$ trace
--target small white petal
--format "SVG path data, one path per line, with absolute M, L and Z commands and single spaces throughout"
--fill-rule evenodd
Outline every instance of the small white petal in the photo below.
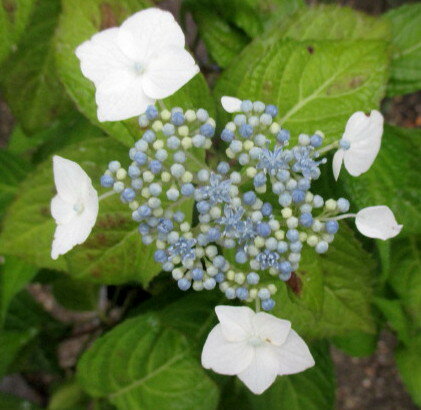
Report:
M 91 180 L 82 168 L 75 162 L 56 155 L 53 158 L 53 169 L 55 185 L 59 195 L 63 200 L 71 203 L 75 203 L 82 197 L 88 193 L 89 189 L 92 185 Z
M 96 101 L 98 108 L 97 114 L 99 121 L 115 121 L 124 120 L 141 114 L 146 111 L 147 106 L 156 102 L 144 93 L 142 86 L 142 77 L 128 73 L 124 75 L 120 75 L 116 77 L 110 76 L 107 80 L 102 82 L 97 88 L 96 93 Z
M 221 325 L 223 334 L 228 341 L 241 341 L 247 338 L 252 334 L 253 328 L 252 321 L 255 314 L 250 308 L 244 306 L 240 307 L 228 306 L 216 306 L 215 310 Z
M 128 67 L 132 64 L 131 60 L 127 58 L 118 46 L 117 41 L 119 28 L 110 28 L 94 35 L 91 39 L 86 41 L 77 47 L 75 52 L 80 61 L 81 68 L 83 75 L 92 81 L 98 86 L 103 81 L 109 78 L 110 74 L 122 75 L 126 72 Z
M 200 71 L 193 58 L 185 49 L 173 47 L 166 47 L 156 56 L 152 58 L 143 76 L 143 89 L 146 95 L 151 98 L 160 99 L 165 98 L 173 94 L 195 76 Z
M 355 221 L 358 230 L 364 235 L 371 238 L 375 238 L 385 240 L 394 237 L 399 234 L 403 226 L 398 224 L 392 211 L 386 206 L 375 206 L 362 209 L 357 214 Z
M 335 180 L 337 180 L 339 176 L 343 160 L 344 156 L 344 151 L 341 149 L 339 149 L 335 152 L 332 163 L 333 172 Z
M 138 12 L 129 17 L 122 24 L 118 36 L 118 43 L 120 47 L 127 56 L 141 64 L 146 62 L 155 54 L 161 53 L 163 47 L 168 46 L 177 47 L 183 49 L 185 45 L 185 38 L 183 32 L 171 13 L 157 8 L 150 8 Z
M 291 329 L 291 323 L 286 320 L 280 319 L 274 316 L 264 312 L 258 312 L 253 318 L 253 326 L 256 332 L 262 340 L 266 340 L 275 345 L 282 345 L 286 340 Z
M 283 375 L 294 374 L 305 370 L 315 365 L 315 362 L 306 344 L 300 336 L 295 332 L 292 328 L 284 344 L 276 348 L 277 359 L 278 363 L 278 374 Z
M 263 345 L 255 348 L 255 353 L 253 359 L 250 364 L 245 370 L 238 374 L 238 376 L 243 383 L 255 394 L 261 394 L 272 385 L 275 380 L 278 373 L 279 366 L 278 363 L 278 359 L 275 348 L 266 343 Z
M 201 359 L 203 367 L 214 371 L 221 374 L 230 375 L 235 375 L 247 368 L 253 359 L 254 351 L 253 347 L 244 342 L 233 342 L 227 341 L 221 329 L 221 325 L 217 324 L 212 330 L 208 336 L 203 349 Z
M 242 101 L 239 99 L 234 97 L 228 96 L 223 96 L 221 99 L 221 103 L 223 107 L 228 113 L 232 113 L 239 112 L 241 109 L 241 105 Z

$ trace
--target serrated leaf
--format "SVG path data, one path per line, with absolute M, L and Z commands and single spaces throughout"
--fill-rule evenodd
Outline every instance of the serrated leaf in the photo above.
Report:
M 321 313 L 317 314 L 305 301 L 285 286 L 279 286 L 279 291 L 274 297 L 276 304 L 274 311 L 276 316 L 290 320 L 294 329 L 303 337 L 320 338 L 344 335 L 352 331 L 361 331 L 373 334 L 374 326 L 370 305 L 372 276 L 374 271 L 374 264 L 369 254 L 362 249 L 361 245 L 355 238 L 350 228 L 343 224 L 326 254 L 322 255 L 315 255 L 314 249 L 304 248 L 299 269 L 302 279 L 302 288 L 313 286 L 312 279 L 314 275 L 321 275 L 323 284 L 318 296 L 322 303 Z M 316 291 L 312 297 L 317 297 Z
M 105 397 L 120 410 L 158 408 L 163 410 L 176 408 L 189 409 L 215 409 L 218 398 L 218 392 L 212 381 L 208 378 L 190 350 L 188 340 L 180 333 L 162 325 L 157 314 L 149 314 L 127 320 L 96 341 L 80 360 L 77 371 L 79 383 L 92 397 Z
M 351 8 L 334 5 L 319 5 L 317 6 L 302 8 L 288 19 L 282 18 L 277 20 L 276 25 L 273 29 L 273 34 L 277 33 L 278 37 L 289 38 L 300 41 L 307 40 L 356 40 L 361 39 L 370 40 L 387 40 L 391 35 L 389 22 L 373 17 L 368 16 Z
M 19 40 L 27 25 L 35 5 L 35 0 L 3 0 L 0 5 L 0 36 L 1 40 L 0 45 L 0 64 L 16 48 Z
M 4 264 L 0 265 L 0 327 L 2 327 L 9 305 L 12 299 L 37 273 L 37 269 L 17 258 L 6 256 Z
M 383 95 L 386 81 L 388 60 L 385 42 L 372 40 L 340 41 L 309 41 L 278 40 L 276 34 L 268 37 L 263 36 L 247 46 L 233 64 L 229 66 L 217 82 L 215 93 L 218 99 L 224 95 L 231 95 L 244 99 L 261 100 L 267 103 L 277 104 L 279 108 L 279 121 L 286 128 L 292 131 L 294 137 L 300 133 L 313 133 L 317 130 L 322 130 L 326 135 L 326 141 L 331 142 L 342 134 L 347 120 L 351 114 L 358 110 L 369 110 L 377 107 Z
M 286 409 L 291 410 L 324 410 L 333 409 L 335 397 L 335 381 L 332 362 L 329 353 L 328 345 L 326 343 L 316 345 L 310 348 L 316 363 L 314 367 L 298 374 L 278 377 L 273 385 L 265 392 L 261 395 L 254 395 L 237 379 L 230 380 L 224 390 L 222 403 L 220 405 L 219 410 L 225 410 L 236 408 L 240 408 L 243 410 L 256 410 L 265 409 L 282 410 Z
M 0 344 L 1 348 L 0 353 L 0 378 L 2 378 L 8 374 L 9 368 L 15 359 L 21 349 L 32 339 L 36 336 L 37 330 L 33 328 L 21 332 L 9 331 L 0 331 Z
M 421 4 L 413 3 L 415 4 L 407 4 L 389 11 L 385 16 L 392 24 L 392 48 L 393 52 L 392 56 L 391 79 L 387 90 L 388 96 L 400 95 L 415 92 L 421 89 Z
M 6 150 L 0 150 L 0 221 L 8 205 L 13 199 L 18 191 L 20 181 L 24 179 L 31 166 L 24 160 L 18 156 Z
M 14 115 L 26 131 L 32 133 L 50 124 L 54 118 L 70 107 L 69 102 L 55 72 L 52 38 L 57 25 L 58 17 L 61 9 L 59 0 L 50 0 L 37 2 L 27 28 L 16 51 L 2 68 L 1 77 L 1 86 L 4 96 Z
M 417 405 L 421 406 L 421 392 L 419 388 L 421 384 L 421 338 L 419 335 L 412 340 L 409 346 L 399 348 L 395 353 L 395 360 L 402 379 L 406 388 L 411 395 L 412 399 Z
M 147 0 L 113 0 L 105 2 L 101 0 L 95 0 L 87 2 L 83 0 L 64 0 L 63 5 L 63 10 L 57 32 L 56 45 L 56 60 L 58 73 L 68 93 L 82 113 L 91 121 L 124 145 L 131 146 L 136 139 L 139 127 L 136 118 L 118 122 L 98 122 L 94 85 L 86 78 L 81 73 L 79 62 L 74 52 L 77 46 L 88 39 L 97 32 L 119 24 L 130 15 L 152 4 Z M 208 109 L 213 110 L 213 102 L 209 96 L 209 91 L 203 76 L 199 74 L 175 94 L 169 98 L 164 100 L 169 107 L 178 106 L 186 108 L 197 108 L 202 105 Z
M 340 177 L 344 182 L 344 188 L 347 192 L 349 197 L 360 209 L 368 206 L 379 205 L 386 205 L 390 207 L 399 223 L 404 225 L 401 235 L 421 232 L 421 221 L 418 215 L 418 206 L 421 199 L 421 191 L 419 183 L 420 173 L 418 163 L 420 151 L 419 147 L 420 131 L 389 126 L 385 126 L 381 149 L 374 163 L 369 171 L 357 178 L 350 176 L 344 168 Z
M 416 236 L 411 236 L 404 239 L 397 239 L 392 242 L 391 251 L 391 264 L 388 279 L 388 281 L 399 296 L 402 303 L 405 309 L 414 322 L 416 328 L 421 328 L 421 259 L 420 255 L 421 243 L 420 238 Z

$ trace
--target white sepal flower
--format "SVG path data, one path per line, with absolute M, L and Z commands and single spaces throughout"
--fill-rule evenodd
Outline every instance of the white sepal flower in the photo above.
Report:
M 306 344 L 292 328 L 290 322 L 263 312 L 256 313 L 248 307 L 216 306 L 215 310 L 220 323 L 212 329 L 204 345 L 201 358 L 203 367 L 213 370 L 218 373 L 228 375 L 237 375 L 254 394 L 261 394 L 273 383 L 278 375 L 285 375 L 297 373 L 305 370 L 315 364 L 314 360 Z
M 75 246 L 82 243 L 86 240 L 95 224 L 98 213 L 99 206 L 97 193 L 93 186 L 90 178 L 78 164 L 74 162 L 59 156 L 53 156 L 53 162 L 54 180 L 57 191 L 57 195 L 51 200 L 51 213 L 57 224 L 52 245 L 51 257 L 56 260 L 59 255 L 65 254 Z
M 221 104 L 225 111 L 229 113 L 233 113 L 241 111 L 241 105 L 242 101 L 239 99 L 235 97 L 227 96 L 223 96 L 221 99 Z
M 357 229 L 364 235 L 371 238 L 375 238 L 385 240 L 397 236 L 400 232 L 403 226 L 398 224 L 392 211 L 386 206 L 371 206 L 373 207 L 368 207 L 361 210 L 357 213 L 355 221 Z
M 198 73 L 199 69 L 193 58 L 185 49 L 185 37 L 180 27 L 173 17 L 171 13 L 155 8 L 150 8 L 139 12 L 126 19 L 119 28 L 110 28 L 96 34 L 89 40 L 77 47 L 76 54 L 80 61 L 82 73 L 96 85 L 96 100 L 98 107 L 97 113 L 99 121 L 115 121 L 122 120 L 142 114 L 146 110 L 147 106 L 154 103 L 156 99 L 163 99 L 173 94 Z
M 345 131 L 340 142 L 340 147 L 333 157 L 333 171 L 335 179 L 338 179 L 341 167 L 343 162 L 348 172 L 353 176 L 358 176 L 367 171 L 373 163 L 380 149 L 383 130 L 383 125 L 384 119 L 381 113 L 376 110 L 372 110 L 369 117 L 362 112 L 355 112 L 349 119 L 346 126 Z

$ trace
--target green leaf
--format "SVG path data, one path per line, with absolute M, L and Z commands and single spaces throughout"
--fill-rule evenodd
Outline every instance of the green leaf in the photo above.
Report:
M 421 243 L 420 237 L 412 236 L 404 239 L 396 239 L 392 241 L 391 256 L 391 265 L 389 273 L 388 281 L 399 296 L 404 308 L 412 319 L 417 328 L 421 328 L 421 259 L 420 255 Z
M 411 395 L 412 399 L 417 405 L 421 406 L 421 391 L 419 387 L 421 384 L 421 337 L 418 336 L 412 340 L 411 344 L 407 347 L 402 347 L 395 352 L 395 360 L 402 379 L 406 388 Z
M 41 407 L 40 407 L 33 403 L 27 400 L 0 392 L 0 408 L 10 410 L 41 410 Z
M 1 40 L 0 45 L 0 65 L 6 57 L 17 47 L 18 42 L 28 23 L 32 12 L 35 7 L 35 0 L 3 0 L 0 4 L 0 36 Z
M 80 360 L 77 371 L 79 383 L 92 397 L 105 397 L 119 409 L 143 409 L 158 408 L 163 410 L 176 408 L 189 409 L 215 409 L 218 398 L 218 392 L 216 387 L 207 376 L 191 352 L 188 341 L 181 333 L 161 325 L 158 315 L 152 313 L 127 320 L 96 341 Z
M 14 257 L 6 256 L 4 264 L 0 265 L 0 327 L 2 327 L 9 305 L 12 299 L 37 273 L 37 269 L 32 266 L 27 264 L 21 260 Z
M 397 8 L 393 9 L 386 13 L 385 18 L 391 21 L 393 34 L 392 39 L 392 48 L 393 52 L 392 56 L 391 79 L 387 90 L 388 96 L 392 96 L 415 92 L 421 89 L 421 4 L 407 4 Z
M 356 40 L 360 39 L 371 40 L 386 40 L 390 38 L 390 26 L 389 22 L 370 16 L 347 7 L 339 7 L 336 5 L 321 5 L 313 7 L 302 8 L 289 19 L 282 18 L 277 20 L 276 24 L 273 28 L 273 34 L 277 33 L 278 38 L 288 38 L 300 41 L 307 40 Z
M 350 228 L 342 224 L 339 232 L 325 255 L 315 255 L 314 249 L 304 248 L 298 274 L 301 279 L 302 292 L 308 287 L 317 286 L 317 291 L 306 291 L 313 293 L 313 298 L 318 297 L 322 304 L 320 311 L 314 311 L 313 304 L 301 297 L 301 293 L 296 294 L 285 286 L 279 286 L 279 291 L 274 297 L 276 304 L 274 311 L 276 316 L 290 320 L 294 329 L 304 337 L 318 338 L 338 336 L 345 336 L 348 332 L 359 331 L 370 333 L 374 333 L 374 325 L 370 306 L 371 292 L 371 284 L 374 265 L 370 255 L 362 249 L 361 245 L 355 238 Z M 319 285 L 320 276 L 322 281 L 322 286 Z
M 20 181 L 23 180 L 30 168 L 29 164 L 18 156 L 7 151 L 7 150 L 0 150 L 0 221 L 8 205 L 13 199 L 18 191 Z
M 333 367 L 329 352 L 328 346 L 325 342 L 324 344 L 319 344 L 311 348 L 312 353 L 316 363 L 314 367 L 298 374 L 278 377 L 273 385 L 265 392 L 261 395 L 254 395 L 237 379 L 233 379 L 228 382 L 223 393 L 223 400 L 219 408 L 221 410 L 237 408 L 244 410 L 258 410 L 262 409 L 281 410 L 287 409 L 290 410 L 322 410 L 333 409 L 335 397 L 335 381 Z
M 139 132 L 139 127 L 136 119 L 132 119 L 121 122 L 99 122 L 97 118 L 94 85 L 86 78 L 82 74 L 78 60 L 74 52 L 78 45 L 87 40 L 98 31 L 120 24 L 127 16 L 151 5 L 148 0 L 113 0 L 105 2 L 101 0 L 86 1 L 82 0 L 64 0 L 63 5 L 63 12 L 61 16 L 56 41 L 56 60 L 58 73 L 68 93 L 79 109 L 87 118 L 117 140 L 127 146 L 131 146 L 138 138 Z M 200 73 L 174 95 L 164 101 L 170 107 L 177 105 L 186 108 L 195 108 L 201 106 L 213 110 L 213 102 L 209 95 L 209 91 L 203 77 Z
M 421 137 L 421 131 L 385 126 L 381 149 L 374 163 L 369 171 L 357 178 L 352 177 L 343 169 L 340 177 L 344 182 L 344 187 L 349 197 L 360 209 L 368 206 L 379 205 L 386 205 L 390 207 L 399 223 L 404 225 L 401 235 L 421 232 L 421 222 L 418 212 L 418 206 L 421 199 L 421 190 L 418 182 L 421 175 L 418 164 L 418 159 L 420 154 L 419 141 Z
M 334 337 L 332 340 L 333 344 L 339 349 L 343 351 L 347 354 L 356 357 L 364 357 L 372 355 L 375 351 L 377 347 L 378 338 L 378 334 L 370 334 L 358 331 L 354 331 L 352 332 L 348 332 L 346 336 L 338 337 Z
M 21 126 L 29 133 L 36 131 L 50 124 L 53 119 L 69 107 L 69 102 L 55 72 L 52 37 L 57 25 L 60 8 L 60 0 L 38 1 L 34 12 L 17 50 L 9 59 L 2 69 L 1 80 L 1 86 L 4 96 L 14 115 L 19 121 Z
M 66 276 L 52 282 L 52 292 L 59 304 L 67 309 L 75 311 L 90 311 L 94 310 L 98 307 L 99 285 L 85 281 L 72 279 L 72 278 Z
M 80 410 L 85 409 L 89 406 L 86 394 L 84 393 L 79 384 L 72 380 L 60 386 L 52 395 L 48 405 L 48 410 Z
M 18 354 L 21 349 L 32 339 L 36 336 L 37 330 L 33 328 L 21 332 L 5 331 L 0 331 L 0 344 L 1 348 L 0 353 L 0 378 L 2 378 L 8 374 L 9 368 Z
M 313 133 L 319 129 L 325 133 L 327 142 L 331 142 L 342 134 L 347 120 L 351 114 L 358 110 L 369 110 L 378 106 L 383 95 L 386 81 L 388 61 L 385 42 L 372 40 L 338 41 L 309 41 L 278 40 L 276 35 L 262 37 L 247 46 L 235 61 L 222 75 L 216 85 L 215 92 L 218 99 L 224 95 L 231 95 L 244 99 L 260 100 L 279 105 L 279 122 L 294 134 L 305 133 Z

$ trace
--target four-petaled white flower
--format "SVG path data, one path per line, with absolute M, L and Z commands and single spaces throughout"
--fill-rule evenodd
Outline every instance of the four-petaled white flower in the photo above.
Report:
M 99 121 L 115 121 L 122 120 L 142 114 L 146 109 L 148 105 L 153 104 L 156 100 L 165 98 L 173 94 L 198 73 L 199 69 L 193 58 L 185 49 L 185 38 L 181 29 L 170 13 L 153 7 L 139 12 L 126 19 L 119 28 L 110 28 L 96 34 L 89 40 L 81 44 L 76 50 L 76 55 L 80 60 L 82 73 L 96 85 L 96 100 L 98 107 L 97 113 Z
M 239 99 L 235 97 L 227 96 L 223 96 L 221 99 L 221 104 L 225 111 L 229 113 L 233 113 L 241 111 L 241 105 L 242 101 Z
M 53 162 L 54 178 L 57 194 L 52 200 L 51 205 L 51 213 L 57 224 L 52 245 L 51 257 L 56 260 L 59 255 L 65 254 L 75 246 L 84 242 L 89 235 L 95 223 L 98 213 L 99 206 L 97 193 L 93 186 L 90 178 L 80 166 L 74 162 L 59 156 L 53 156 Z
M 340 147 L 333 157 L 333 171 L 335 179 L 339 179 L 338 178 L 343 161 L 348 172 L 353 176 L 358 176 L 367 171 L 373 163 L 380 149 L 383 130 L 383 124 L 384 120 L 382 115 L 379 111 L 373 110 L 369 116 L 361 112 L 354 113 L 349 119 L 346 125 L 345 131 L 340 142 Z
M 256 313 L 248 307 L 217 306 L 215 310 L 220 323 L 212 329 L 205 343 L 202 354 L 202 365 L 206 368 L 225 375 L 237 375 L 254 394 L 261 394 L 273 383 L 278 375 L 288 375 L 303 371 L 315 364 L 314 360 L 306 344 L 295 331 L 291 329 L 291 323 L 263 312 Z
M 361 210 L 357 213 L 355 221 L 357 229 L 364 235 L 371 238 L 375 238 L 385 240 L 394 237 L 399 234 L 403 226 L 398 224 L 392 211 L 386 206 L 371 206 L 373 207 L 368 207 Z

